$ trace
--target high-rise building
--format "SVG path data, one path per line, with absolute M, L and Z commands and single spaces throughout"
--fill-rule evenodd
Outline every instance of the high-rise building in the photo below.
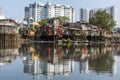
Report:
M 93 17 L 94 14 L 98 11 L 104 11 L 106 9 L 102 8 L 97 8 L 99 9 L 93 9 L 89 11 L 89 18 Z
M 118 24 L 118 12 L 116 7 L 114 6 L 110 6 L 112 7 L 108 7 L 105 9 L 107 13 L 109 13 L 112 17 L 113 20 L 117 22 L 115 23 Z
M 117 10 L 115 6 L 110 6 L 112 7 L 102 8 L 87 10 L 89 9 L 82 9 L 81 7 L 80 12 L 80 21 L 84 21 L 88 22 L 89 20 L 89 18 L 94 17 L 92 16 L 96 13 L 94 12 L 101 11 L 105 11 L 111 15 L 113 20 L 116 21 L 116 25 L 118 20 L 117 18 L 117 14 L 118 16 L 117 11 Z
M 0 6 L 0 19 L 5 19 L 5 18 L 2 14 L 2 6 Z
M 81 8 L 80 11 L 80 21 L 90 22 L 89 21 L 89 11 L 90 10 Z
M 73 20 L 74 8 L 73 10 L 72 6 L 59 4 L 56 4 L 52 2 L 48 2 L 44 4 L 43 3 L 35 2 L 33 4 L 29 4 L 29 6 L 25 7 L 25 19 L 29 20 L 27 19 L 32 18 L 33 18 L 34 21 L 40 21 L 44 19 L 57 17 L 64 16 L 62 17 L 67 17 L 69 20 L 69 22 L 72 22 Z

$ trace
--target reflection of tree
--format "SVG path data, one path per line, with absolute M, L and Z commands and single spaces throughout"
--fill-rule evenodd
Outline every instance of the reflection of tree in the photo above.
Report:
M 113 56 L 109 53 L 106 54 L 101 56 L 101 57 L 93 59 L 90 59 L 89 62 L 90 68 L 97 72 L 97 73 L 102 72 L 107 72 L 105 71 L 110 72 L 112 71 L 112 66 L 114 61 Z

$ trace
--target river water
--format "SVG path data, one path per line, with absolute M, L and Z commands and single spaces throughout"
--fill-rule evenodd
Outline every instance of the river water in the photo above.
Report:
M 67 43 L 61 44 L 52 44 L 48 43 L 44 44 L 38 43 L 22 43 L 15 47 L 1 47 L 0 50 L 0 80 L 120 80 L 120 46 L 117 44 L 112 44 L 108 45 L 104 44 L 97 44 L 99 43 L 93 44 L 85 44 L 81 43 L 77 44 L 65 44 Z

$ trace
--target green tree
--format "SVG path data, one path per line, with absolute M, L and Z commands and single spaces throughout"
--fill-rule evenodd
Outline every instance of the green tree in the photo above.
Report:
M 19 28 L 18 31 L 20 35 L 23 31 L 22 28 Z
M 43 26 L 50 21 L 55 20 L 53 19 L 58 19 L 59 20 L 59 24 L 62 25 L 68 22 L 70 20 L 66 17 L 63 17 L 59 16 L 61 17 L 56 17 L 52 18 L 44 19 L 38 22 L 41 26 Z
M 112 16 L 108 13 L 105 12 L 107 11 L 98 11 L 93 15 L 94 16 L 90 18 L 89 21 L 90 24 L 97 26 L 100 28 L 107 30 L 105 31 L 110 31 L 116 24 L 116 23 L 112 18 Z
M 46 23 L 50 20 L 48 19 L 44 19 L 44 20 L 37 22 L 42 26 L 46 25 Z
M 60 25 L 63 25 L 69 21 L 70 20 L 66 17 L 60 17 L 62 16 L 56 18 L 57 20 L 58 18 Z

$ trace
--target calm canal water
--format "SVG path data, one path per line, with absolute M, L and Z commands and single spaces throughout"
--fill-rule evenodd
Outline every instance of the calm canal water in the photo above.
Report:
M 116 45 L 95 44 L 64 44 L 60 45 L 52 44 L 29 43 L 23 43 L 19 45 L 17 46 L 19 47 L 2 47 L 1 45 L 0 52 L 0 80 L 120 80 L 120 46 Z

